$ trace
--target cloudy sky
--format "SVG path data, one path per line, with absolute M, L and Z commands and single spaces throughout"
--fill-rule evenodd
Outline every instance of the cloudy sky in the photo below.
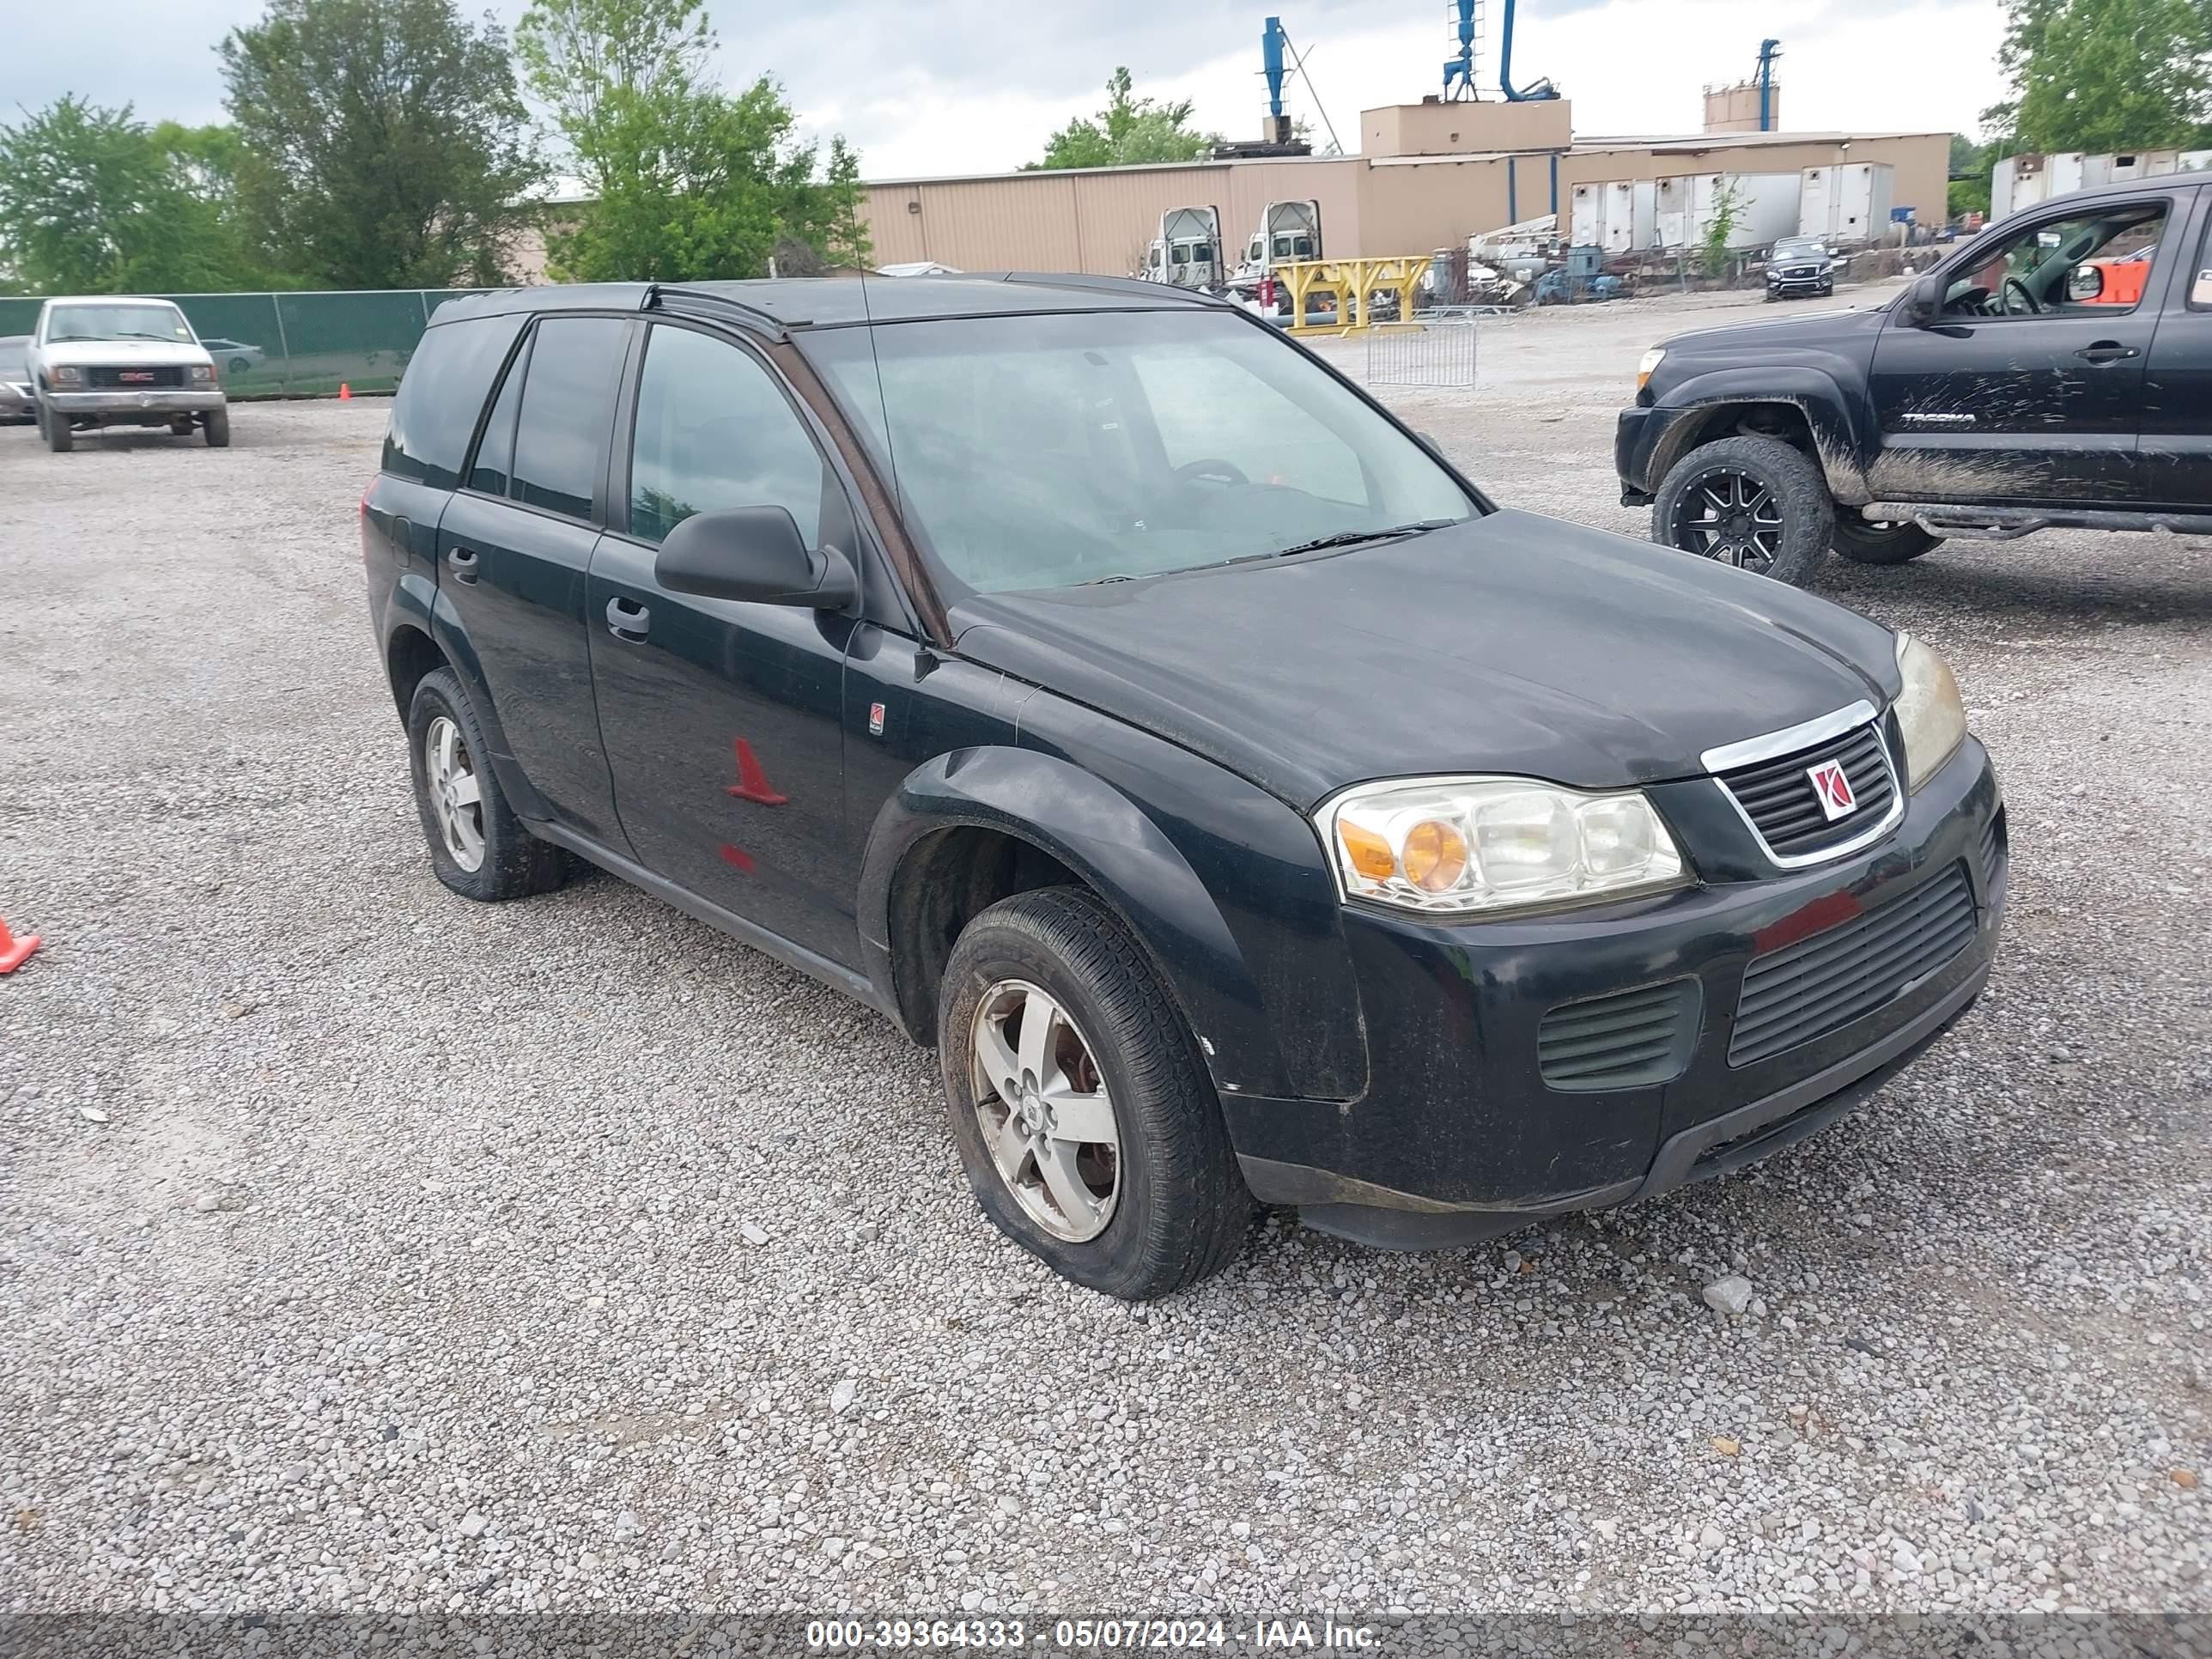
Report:
M 842 131 L 860 146 L 869 177 L 997 171 L 1035 157 L 1056 125 L 1098 105 L 1103 80 L 1117 63 L 1130 65 L 1140 91 L 1194 99 L 1201 124 L 1234 137 L 1255 136 L 1264 100 L 1257 41 L 1268 0 L 1011 5 L 1005 0 L 822 0 L 770 6 L 759 0 L 711 0 L 725 76 L 735 83 L 766 71 L 781 79 L 810 135 Z M 1523 0 L 1515 43 L 1516 80 L 1549 76 L 1574 100 L 1577 132 L 1585 136 L 1693 131 L 1701 121 L 1700 87 L 1748 76 L 1762 36 L 1782 39 L 1784 125 L 1799 129 L 1973 131 L 1978 112 L 2002 94 L 1994 60 L 2002 23 L 1998 0 Z M 219 118 L 222 93 L 213 46 L 228 28 L 258 15 L 263 0 L 99 0 L 92 5 L 0 0 L 0 119 L 69 91 L 192 122 Z M 1448 43 L 1444 0 L 1382 6 L 1364 0 L 1276 0 L 1327 113 L 1352 143 L 1360 108 L 1415 99 L 1436 88 Z M 1297 84 L 1289 102 L 1320 130 L 1313 93 Z M 494 15 L 510 24 L 526 0 L 495 0 Z

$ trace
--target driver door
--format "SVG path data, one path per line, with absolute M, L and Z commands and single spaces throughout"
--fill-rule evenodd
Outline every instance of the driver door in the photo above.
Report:
M 1868 477 L 1876 500 L 2087 507 L 2138 500 L 2136 452 L 2145 369 L 2174 247 L 2169 198 L 2080 204 L 1982 246 L 1945 271 L 1950 292 L 1942 316 L 1930 327 L 1906 326 L 1893 306 L 1878 341 L 1869 382 L 1880 446 Z M 2148 282 L 2117 266 L 2148 256 Z

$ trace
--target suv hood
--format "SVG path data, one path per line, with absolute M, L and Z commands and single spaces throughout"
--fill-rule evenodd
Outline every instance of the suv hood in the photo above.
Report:
M 1483 771 L 1528 775 L 1597 789 L 1698 775 L 1704 750 L 1798 724 L 1865 698 L 1884 707 L 1899 687 L 1892 634 L 1875 623 L 1790 587 L 1625 538 L 1510 509 L 1396 543 L 1090 586 L 969 597 L 951 609 L 961 655 L 1107 713 L 1211 758 L 1303 810 L 1348 785 L 1373 779 Z
M 37 355 L 43 366 L 134 366 L 154 367 L 208 365 L 211 360 L 204 347 L 187 342 L 119 340 L 116 341 L 68 342 L 40 347 Z

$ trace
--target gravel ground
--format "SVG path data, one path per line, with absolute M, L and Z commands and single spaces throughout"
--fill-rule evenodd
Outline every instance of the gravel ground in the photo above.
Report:
M 1177 1301 L 1131 1309 L 1060 1283 L 987 1227 L 963 1188 L 929 1060 L 879 1019 L 607 878 L 508 908 L 469 907 L 434 882 L 406 791 L 406 757 L 367 627 L 354 522 L 385 404 L 241 406 L 234 449 L 125 435 L 50 457 L 27 429 L 0 430 L 0 915 L 46 940 L 0 999 L 0 1609 L 1482 1609 L 2205 1610 L 2212 1158 L 2203 803 L 2212 793 L 2212 550 L 2160 536 L 1961 544 L 1897 570 L 1831 569 L 1826 591 L 1944 650 L 2007 780 L 2015 856 L 2008 936 L 1989 994 L 1949 1038 L 1859 1115 L 1747 1172 L 1607 1217 L 1554 1224 L 1468 1253 L 1382 1255 L 1269 1220 L 1232 1272 Z M 1527 317 L 1486 328 L 1478 392 L 1389 393 L 1506 501 L 1640 534 L 1644 515 L 1615 507 L 1611 419 L 1645 343 L 1739 301 L 1674 300 Z M 1748 1279 L 1748 1307 L 1722 1313 L 1701 1293 L 1730 1273 Z

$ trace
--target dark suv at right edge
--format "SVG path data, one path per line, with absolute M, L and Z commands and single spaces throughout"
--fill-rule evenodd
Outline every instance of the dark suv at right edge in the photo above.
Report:
M 1787 582 L 1802 582 L 1830 549 L 1863 564 L 1896 564 L 1926 553 L 1947 536 L 2007 538 L 2055 526 L 2212 533 L 2212 190 L 2193 173 L 2139 180 L 2051 199 L 1989 228 L 1883 307 L 1714 328 L 1672 338 L 1644 354 L 1634 405 L 1620 414 L 1614 449 L 1624 505 L 1651 505 L 1653 540 Z
M 469 899 L 506 900 L 556 886 L 578 854 L 883 1012 L 939 1055 L 952 1139 L 981 1207 L 1012 1237 L 1073 1280 L 1126 1297 L 1172 1291 L 1224 1265 L 1243 1244 L 1256 1197 L 1337 1233 L 1389 1246 L 1458 1246 L 1560 1212 L 1613 1205 L 1737 1166 L 1846 1112 L 1956 1020 L 1984 984 L 1999 936 L 2007 857 L 2000 787 L 1946 667 L 1927 646 L 1822 600 L 1632 540 L 1496 506 L 1345 378 L 1243 310 L 1160 285 L 1067 276 L 509 290 L 442 305 L 398 392 L 384 461 L 361 508 L 370 605 L 437 878 Z M 903 1110 L 822 1084 L 830 1114 Z

